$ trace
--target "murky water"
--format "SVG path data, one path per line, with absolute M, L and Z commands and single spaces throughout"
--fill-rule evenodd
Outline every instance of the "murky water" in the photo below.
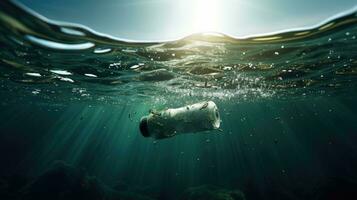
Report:
M 238 39 L 217 33 L 206 33 L 193 35 L 174 41 L 145 43 L 119 40 L 77 25 L 52 22 L 6 1 L 0 1 L 0 85 L 1 108 L 0 118 L 1 174 L 0 195 L 6 199 L 22 198 L 29 199 L 42 199 L 37 191 L 57 191 L 44 194 L 45 199 L 91 199 L 288 199 L 343 199 L 340 195 L 356 195 L 357 177 L 357 107 L 355 103 L 357 99 L 357 16 L 355 12 L 326 22 L 311 29 L 283 32 L 278 34 Z M 185 105 L 204 100 L 214 100 L 219 107 L 222 115 L 222 130 L 204 134 L 188 134 L 160 141 L 145 138 L 140 135 L 138 125 L 140 117 L 147 114 L 150 108 L 160 109 Z M 85 173 L 78 168 L 85 168 Z

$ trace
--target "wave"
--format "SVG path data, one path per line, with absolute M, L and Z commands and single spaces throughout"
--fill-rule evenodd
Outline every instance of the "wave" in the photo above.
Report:
M 125 97 L 136 99 L 148 99 L 158 101 L 169 101 L 177 96 L 188 99 L 216 98 L 223 99 L 255 100 L 272 97 L 281 98 L 301 98 L 316 95 L 348 94 L 351 88 L 356 88 L 356 47 L 357 23 L 356 9 L 313 27 L 265 35 L 236 38 L 220 33 L 204 33 L 194 34 L 177 40 L 156 42 L 150 41 L 133 41 L 120 39 L 96 32 L 84 26 L 49 20 L 20 5 L 7 1 L 0 1 L 0 46 L 0 71 L 1 93 L 27 97 L 40 97 L 44 99 L 73 100 L 93 100 L 101 102 L 117 102 Z

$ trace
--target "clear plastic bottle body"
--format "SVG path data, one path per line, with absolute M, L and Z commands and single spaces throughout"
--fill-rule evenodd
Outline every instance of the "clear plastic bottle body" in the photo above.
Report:
M 161 139 L 170 137 L 174 136 L 178 134 L 187 133 L 193 133 L 217 129 L 220 127 L 220 118 L 217 106 L 213 101 L 206 101 L 178 108 L 172 108 L 158 112 L 153 112 L 146 116 L 141 119 L 140 124 L 140 130 L 143 136 L 148 137 L 152 137 L 156 139 Z

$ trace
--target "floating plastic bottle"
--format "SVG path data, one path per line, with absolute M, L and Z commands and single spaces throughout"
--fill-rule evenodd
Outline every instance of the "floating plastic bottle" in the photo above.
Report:
M 218 109 L 216 105 L 213 101 L 206 101 L 178 108 L 172 108 L 161 111 L 150 111 L 150 114 L 141 118 L 139 127 L 142 135 L 145 137 L 152 137 L 156 139 L 161 139 L 175 136 L 176 135 L 184 133 L 193 133 L 212 130 L 218 129 L 220 126 L 220 117 Z

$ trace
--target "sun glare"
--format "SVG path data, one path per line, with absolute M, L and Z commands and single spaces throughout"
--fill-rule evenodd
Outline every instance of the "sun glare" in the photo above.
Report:
M 213 32 L 218 31 L 219 26 L 220 8 L 220 1 L 218 0 L 196 0 L 194 1 L 193 2 L 193 15 L 192 28 L 194 32 Z

